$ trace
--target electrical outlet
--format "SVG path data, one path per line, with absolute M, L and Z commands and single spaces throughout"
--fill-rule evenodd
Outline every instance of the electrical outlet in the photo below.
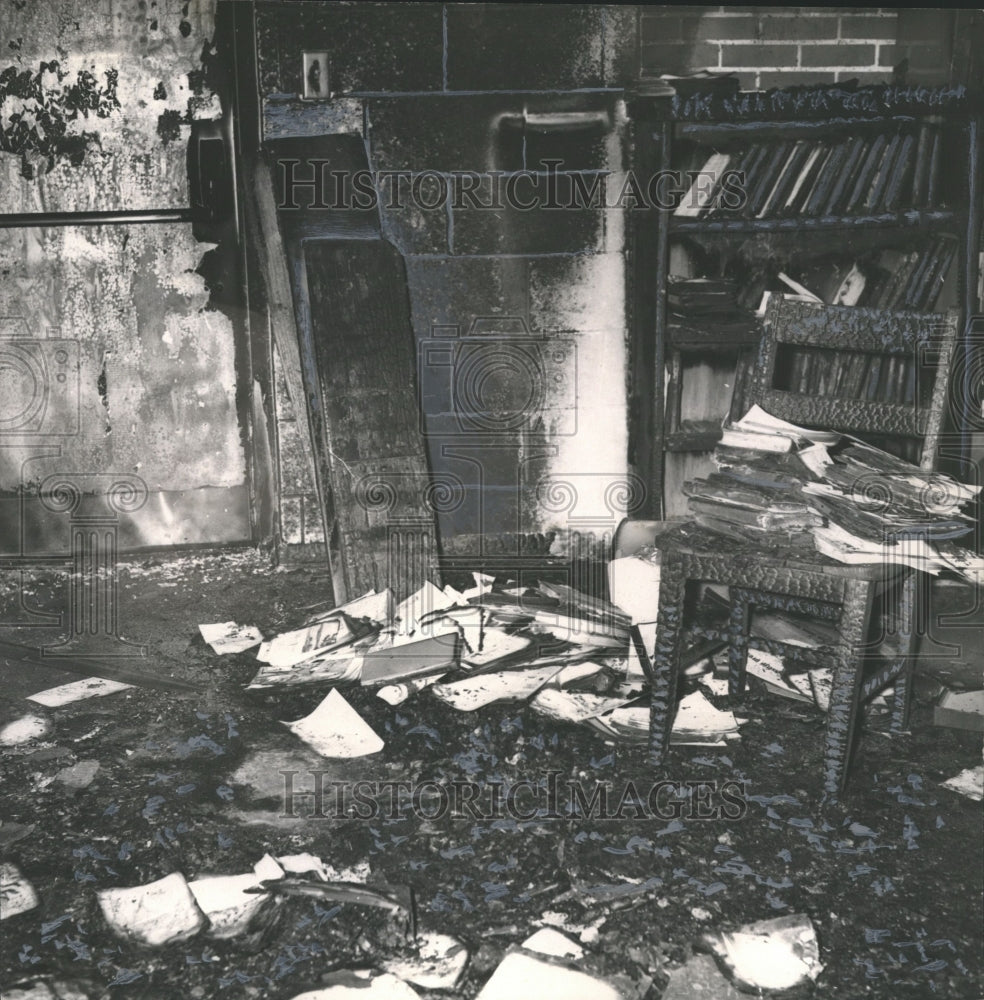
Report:
M 330 98 L 330 86 L 328 53 L 324 51 L 303 51 L 302 56 L 302 74 L 303 86 L 302 97 L 307 100 L 326 100 Z

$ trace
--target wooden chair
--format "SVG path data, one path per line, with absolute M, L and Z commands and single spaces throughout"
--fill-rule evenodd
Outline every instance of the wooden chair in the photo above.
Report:
M 743 694 L 748 648 L 767 649 L 793 659 L 832 666 L 833 680 L 825 737 L 823 787 L 828 802 L 843 792 L 861 701 L 896 678 L 893 730 L 905 728 L 909 710 L 919 575 L 896 564 L 846 565 L 806 548 L 767 547 L 725 537 L 687 521 L 666 527 L 658 539 L 662 559 L 658 632 L 651 672 L 650 746 L 655 758 L 660 760 L 669 744 L 681 661 L 684 607 L 688 583 L 706 581 L 729 587 L 730 618 L 724 635 L 729 647 L 729 692 L 734 698 Z M 957 329 L 956 314 L 893 313 L 863 308 L 814 305 L 775 298 L 767 314 L 766 328 L 745 398 L 746 408 L 757 402 L 768 413 L 800 425 L 847 432 L 891 451 L 890 440 L 904 445 L 922 469 L 934 468 Z M 815 650 L 749 636 L 751 610 L 760 606 L 819 617 L 835 626 L 838 639 Z M 870 644 L 875 600 L 880 596 L 898 598 L 899 640 L 887 664 L 863 684 L 863 666 Z

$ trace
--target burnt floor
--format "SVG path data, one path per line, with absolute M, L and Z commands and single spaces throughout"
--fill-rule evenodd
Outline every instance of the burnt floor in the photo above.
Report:
M 344 693 L 387 743 L 382 753 L 353 762 L 327 762 L 307 752 L 279 722 L 308 713 L 327 692 L 246 693 L 255 666 L 252 652 L 218 658 L 198 637 L 197 623 L 232 619 L 277 631 L 329 594 L 326 575 L 309 569 L 277 571 L 253 553 L 137 561 L 121 567 L 118 594 L 120 633 L 148 647 L 144 660 L 120 661 L 147 673 L 198 685 L 194 693 L 139 687 L 48 711 L 23 700 L 26 695 L 74 679 L 78 675 L 26 662 L 2 661 L 2 721 L 33 712 L 46 717 L 50 730 L 36 742 L 2 750 L 0 849 L 32 881 L 42 901 L 37 909 L 2 922 L 0 992 L 30 978 L 72 982 L 88 997 L 294 997 L 337 969 L 373 966 L 408 947 L 405 924 L 381 911 L 303 899 L 286 900 L 265 936 L 223 943 L 200 938 L 156 952 L 142 952 L 111 939 L 96 904 L 96 889 L 148 882 L 168 874 L 246 873 L 260 857 L 309 851 L 338 866 L 367 861 L 375 879 L 414 886 L 421 928 L 458 935 L 473 954 L 464 979 L 451 997 L 473 997 L 508 948 L 548 922 L 587 942 L 586 969 L 652 985 L 650 996 L 659 997 L 670 973 L 688 960 L 701 933 L 787 913 L 805 912 L 817 928 L 825 970 L 805 995 L 845 999 L 984 996 L 981 954 L 982 894 L 981 805 L 945 789 L 940 782 L 981 761 L 980 736 L 932 726 L 932 702 L 941 679 L 979 685 L 981 612 L 945 632 L 962 647 L 921 662 L 910 734 L 890 738 L 887 716 L 869 715 L 841 806 L 819 813 L 823 717 L 810 707 L 768 696 L 754 686 L 740 712 L 748 718 L 740 742 L 726 748 L 677 748 L 655 769 L 641 747 L 609 744 L 593 732 L 544 720 L 515 703 L 459 714 L 423 693 L 394 709 L 358 687 Z M 537 781 L 551 772 L 591 793 L 601 780 L 617 798 L 631 780 L 643 795 L 656 780 L 743 782 L 745 807 L 739 818 L 693 816 L 692 800 L 680 800 L 677 816 L 552 818 L 436 816 L 435 789 L 455 781 Z M 282 770 L 298 770 L 301 783 L 309 766 L 329 770 L 328 779 L 433 782 L 414 810 L 367 819 L 309 816 L 301 799 L 294 818 L 284 817 Z M 3 577 L 4 641 L 29 645 L 57 641 L 58 628 L 24 628 L 26 611 L 65 609 L 66 579 L 53 571 Z M 935 589 L 936 613 L 963 614 L 973 610 L 973 591 L 951 583 Z M 100 766 L 86 788 L 66 786 L 65 769 L 87 760 Z

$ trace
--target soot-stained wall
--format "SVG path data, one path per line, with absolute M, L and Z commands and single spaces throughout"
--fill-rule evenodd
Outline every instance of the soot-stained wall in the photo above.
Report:
M 0 352 L 4 357 L 5 400 L 0 453 L 0 491 L 7 495 L 64 473 L 84 492 L 104 492 L 113 477 L 125 476 L 148 494 L 142 507 L 124 517 L 123 546 L 232 541 L 249 537 L 244 454 L 237 411 L 233 326 L 227 315 L 207 308 L 208 290 L 196 269 L 211 246 L 194 241 L 190 223 L 0 229 Z M 221 111 L 202 74 L 214 28 L 214 4 L 205 0 L 95 0 L 84 5 L 70 0 L 18 4 L 4 1 L 1 63 L 5 152 L 0 152 L 0 212 L 9 213 L 183 209 L 189 204 L 186 158 L 190 120 L 217 118 Z M 8 552 L 15 526 L 30 548 L 63 548 L 68 525 L 41 505 L 8 502 L 2 505 Z
M 610 173 L 607 189 L 616 193 L 627 159 L 623 90 L 636 72 L 636 10 L 588 5 L 301 4 L 261 3 L 255 8 L 265 139 L 344 132 L 363 138 L 371 171 L 427 175 L 418 188 L 392 199 L 393 187 L 379 189 L 382 232 L 405 256 L 420 389 L 432 469 L 463 484 L 462 503 L 439 514 L 445 552 L 467 552 L 522 536 L 521 545 L 556 532 L 555 551 L 571 529 L 601 535 L 616 524 L 639 490 L 627 487 L 626 396 L 625 211 L 602 207 L 539 207 L 493 206 L 492 174 L 500 171 L 499 186 L 521 171 L 544 172 L 543 161 L 554 160 L 565 193 L 575 175 L 589 188 L 601 173 Z M 302 103 L 301 49 L 327 51 L 332 99 L 326 102 Z M 479 177 L 475 202 L 452 194 L 456 173 Z M 452 187 L 442 199 L 441 178 Z

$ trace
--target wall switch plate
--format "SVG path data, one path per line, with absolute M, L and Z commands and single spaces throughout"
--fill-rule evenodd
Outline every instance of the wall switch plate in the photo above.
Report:
M 303 84 L 302 95 L 305 100 L 326 100 L 330 98 L 330 86 L 328 53 L 324 51 L 302 51 L 302 80 Z

